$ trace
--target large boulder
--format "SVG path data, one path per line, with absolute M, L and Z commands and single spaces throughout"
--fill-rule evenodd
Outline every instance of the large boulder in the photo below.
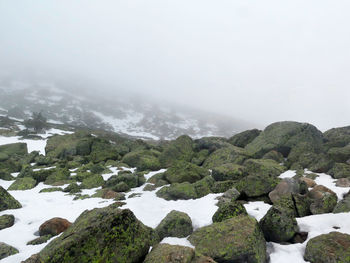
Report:
M 26 190 L 31 189 L 35 187 L 37 183 L 36 180 L 30 177 L 25 177 L 21 178 L 17 178 L 9 187 L 8 190 Z
M 123 157 L 122 161 L 132 167 L 136 167 L 137 169 L 141 171 L 150 170 L 159 170 L 161 167 L 161 165 L 158 158 L 159 154 L 160 153 L 154 150 L 139 150 L 137 151 L 133 151 L 127 154 Z
M 234 146 L 229 146 L 217 150 L 210 154 L 203 164 L 204 167 L 211 169 L 227 163 L 242 164 L 248 157 L 248 156 L 243 148 L 238 147 Z
M 215 222 L 219 222 L 241 215 L 247 215 L 247 212 L 245 208 L 241 203 L 233 201 L 225 203 L 224 203 L 220 205 L 218 209 L 214 214 L 212 218 L 212 221 Z
M 350 235 L 337 232 L 332 232 L 330 233 L 317 236 L 309 240 L 306 246 L 305 254 L 304 255 L 304 259 L 312 263 L 326 263 L 335 262 L 350 263 Z
M 349 145 L 342 147 L 334 147 L 329 149 L 327 153 L 333 161 L 341 163 L 348 162 L 346 161 L 350 160 L 350 143 Z
M 181 263 L 193 263 L 193 260 L 195 256 L 195 253 L 193 249 L 189 247 L 180 246 L 176 245 L 162 244 L 158 244 L 158 245 L 154 247 L 143 262 L 146 263 Z
M 39 228 L 39 235 L 42 236 L 50 235 L 53 236 L 57 235 L 65 231 L 72 223 L 65 219 L 57 217 L 56 217 L 54 218 L 53 218 L 44 222 Z
M 329 130 L 324 133 L 325 143 L 326 148 L 339 147 L 343 147 L 349 144 L 350 142 L 350 126 L 348 126 L 346 127 L 334 128 Z
M 18 201 L 7 192 L 4 188 L 0 186 L 0 211 L 3 211 L 9 209 L 14 209 L 21 208 L 22 206 Z
M 188 162 L 182 161 L 177 161 L 172 164 L 167 170 L 164 174 L 165 179 L 170 183 L 179 183 L 186 182 L 193 183 L 200 180 L 201 179 L 208 175 L 209 175 L 209 170 Z
M 242 215 L 198 229 L 189 237 L 189 241 L 196 247 L 196 251 L 204 255 L 212 258 L 219 263 L 230 262 L 245 263 L 243 262 L 252 263 L 266 263 L 266 243 L 257 221 L 251 217 Z
M 193 148 L 193 141 L 190 137 L 186 135 L 182 135 L 175 140 L 170 142 L 165 148 L 163 152 L 160 154 L 159 158 L 160 162 L 163 167 L 167 167 L 171 166 L 174 162 L 181 160 L 185 161 L 190 162 L 194 154 Z
M 350 195 L 349 193 L 345 195 L 343 199 L 338 202 L 333 210 L 333 213 L 337 213 L 350 212 Z
M 60 262 L 71 263 L 78 262 L 82 263 L 89 262 L 140 262 L 146 256 L 153 241 L 153 230 L 140 222 L 129 209 L 120 210 L 114 204 L 104 208 L 98 208 L 88 211 L 83 212 L 77 219 L 71 227 L 70 227 L 61 235 L 49 243 L 39 254 L 39 262 L 45 262 L 56 263 Z
M 340 178 L 350 178 L 350 165 L 345 163 L 335 163 L 332 169 L 328 172 L 332 177 L 337 179 Z
M 15 254 L 19 253 L 19 251 L 15 248 L 5 243 L 1 242 L 0 243 L 0 260 Z
M 251 129 L 253 130 L 249 130 L 236 134 L 230 138 L 229 137 L 228 142 L 235 146 L 244 148 L 247 144 L 251 143 L 256 137 L 260 135 L 261 131 L 262 130 L 255 129 Z
M 208 150 L 210 154 L 211 153 L 221 148 L 222 148 L 226 147 L 230 145 L 227 141 L 227 139 L 222 137 L 204 137 L 196 140 L 195 141 L 195 148 L 197 151 L 206 150 Z
M 237 182 L 235 186 L 238 191 L 243 195 L 247 197 L 259 197 L 264 195 L 268 195 L 276 186 L 280 181 L 280 179 L 276 177 L 268 176 L 248 175 Z
M 217 181 L 236 180 L 240 179 L 248 174 L 245 167 L 241 165 L 229 163 L 218 166 L 212 169 L 212 177 Z
M 286 168 L 275 161 L 270 159 L 249 159 L 244 162 L 244 166 L 246 167 L 246 171 L 250 174 L 253 174 L 261 176 L 271 176 L 276 177 L 278 176 L 286 170 Z
M 269 197 L 272 202 L 275 203 L 279 199 L 284 196 L 291 194 L 306 194 L 308 191 L 308 187 L 306 183 L 302 180 L 300 180 L 297 178 L 285 178 L 278 184 L 274 190 L 269 193 Z
M 316 214 L 331 213 L 334 209 L 337 204 L 337 200 L 338 200 L 337 196 L 333 191 L 326 187 L 321 185 L 316 185 L 308 194 L 308 196 L 311 200 L 310 210 L 312 214 Z
M 265 128 L 263 132 L 250 143 L 245 147 L 248 152 L 255 157 L 259 158 L 270 151 L 275 150 L 283 154 L 283 156 L 287 157 L 293 148 L 299 145 L 299 144 L 303 144 L 303 147 L 300 147 L 297 151 L 299 154 L 304 151 L 310 151 L 317 152 L 321 151 L 323 143 L 323 134 L 314 126 L 310 124 L 305 123 L 301 123 L 289 121 L 282 122 L 277 122 L 272 124 Z M 303 148 L 304 150 L 300 149 Z
M 0 216 L 0 230 L 7 228 L 8 228 L 14 225 L 15 219 L 13 215 L 5 215 L 7 214 Z
M 266 215 L 261 219 L 260 223 L 259 223 L 264 234 L 266 241 L 279 242 L 277 243 L 289 241 L 296 234 L 298 230 L 298 225 L 293 213 L 286 209 L 276 206 L 272 206 L 268 211 Z
M 156 228 L 155 230 L 161 240 L 165 237 L 176 237 L 181 238 L 189 236 L 193 231 L 192 222 L 191 218 L 185 213 L 180 211 L 172 210 L 173 211 L 169 212 Z

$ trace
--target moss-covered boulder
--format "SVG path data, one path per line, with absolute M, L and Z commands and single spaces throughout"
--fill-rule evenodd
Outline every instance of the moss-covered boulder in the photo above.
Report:
M 201 254 L 212 258 L 218 262 L 236 262 L 241 263 L 245 262 L 252 263 L 266 263 L 266 243 L 257 221 L 255 219 L 248 216 L 241 215 L 233 218 L 204 227 L 198 229 L 189 237 L 189 241 L 196 247 L 196 251 Z
M 342 178 L 350 178 L 350 165 L 345 163 L 335 163 L 332 169 L 328 172 L 332 177 L 337 179 Z
M 278 176 L 285 171 L 286 171 L 286 168 L 275 161 L 270 159 L 249 159 L 244 162 L 244 166 L 246 167 L 246 171 L 250 174 L 253 174 L 261 176 L 271 176 L 276 177 Z
M 329 130 L 324 133 L 325 143 L 326 150 L 327 149 L 334 147 L 343 147 L 349 144 L 350 142 L 350 126 L 345 126 L 347 127 L 333 128 Z
M 112 144 L 109 140 L 100 138 L 94 138 L 92 143 L 91 145 L 90 160 L 94 163 L 99 163 L 103 161 L 112 160 L 116 160 L 120 158 L 120 151 L 116 145 Z M 81 153 L 81 148 L 83 148 L 86 153 L 89 151 L 89 140 L 85 141 L 87 142 L 82 142 L 81 140 L 77 146 L 77 153 Z M 80 154 L 80 155 L 84 155 L 85 154 Z
M 0 153 L 5 154 L 9 157 L 16 155 L 21 156 L 27 155 L 28 153 L 27 144 L 25 143 L 14 143 L 10 144 L 0 145 Z
M 229 163 L 218 166 L 212 169 L 212 177 L 217 181 L 236 180 L 240 179 L 248 174 L 245 167 L 241 165 Z
M 306 246 L 304 257 L 305 260 L 314 263 L 328 263 L 333 262 L 346 263 L 350 263 L 350 235 L 337 232 L 332 232 L 330 233 L 317 236 L 309 240 Z
M 261 130 L 256 129 L 252 129 L 252 130 L 243 131 L 243 132 L 236 134 L 230 138 L 229 137 L 228 142 L 235 146 L 244 148 L 247 144 L 251 143 L 256 137 L 260 135 L 261 131 Z
M 275 177 L 269 176 L 248 175 L 237 182 L 235 186 L 238 191 L 243 195 L 247 197 L 257 197 L 265 195 L 268 195 L 277 185 L 280 181 L 280 179 Z
M 213 152 L 214 153 L 210 154 L 203 164 L 204 167 L 207 168 L 211 169 L 219 166 L 225 164 L 229 163 L 238 164 L 242 164 L 248 157 L 248 156 L 243 148 L 241 148 L 234 146 L 227 146 L 229 147 L 222 148 Z
M 219 149 L 226 147 L 230 145 L 227 140 L 226 138 L 220 137 L 202 137 L 202 138 L 195 140 L 195 150 L 198 151 L 207 150 L 209 154 Z
M 17 178 L 9 187 L 8 190 L 26 190 L 31 189 L 35 187 L 37 183 L 36 180 L 30 177 L 25 177 L 21 178 Z
M 193 231 L 192 222 L 191 218 L 185 213 L 179 211 L 173 210 L 166 215 L 166 216 L 155 229 L 156 232 L 161 240 L 166 237 L 176 237 L 181 238 L 189 236 Z
M 27 241 L 27 245 L 37 245 L 45 243 L 53 237 L 52 235 L 44 235 L 46 236 L 41 236 L 32 240 L 28 242 Z
M 8 228 L 14 225 L 14 223 L 15 219 L 13 215 L 9 215 L 5 214 L 5 215 L 0 216 L 0 230 L 7 228 Z
M 144 182 L 143 180 L 144 176 L 139 174 L 127 172 L 121 172 L 117 175 L 114 175 L 107 180 L 104 187 L 113 189 L 115 186 L 122 182 L 126 184 L 130 190 L 131 187 L 132 188 L 141 186 Z
M 63 191 L 63 188 L 61 187 L 47 187 L 49 188 L 44 188 L 39 191 L 39 193 L 47 193 L 59 191 Z
M 68 193 L 73 194 L 81 192 L 81 190 L 80 186 L 76 183 L 70 183 L 68 186 L 63 189 L 63 193 L 64 192 Z
M 211 188 L 211 191 L 214 193 L 221 193 L 225 192 L 235 186 L 236 182 L 232 180 L 228 180 L 224 181 L 215 181 Z
M 201 166 L 209 155 L 209 150 L 203 149 L 205 150 L 200 150 L 199 152 L 195 152 L 195 153 L 191 161 L 192 163 L 197 165 L 200 166 Z
M 77 219 L 71 227 L 66 230 L 63 234 L 52 241 L 39 253 L 39 262 L 48 262 L 55 263 L 62 262 L 71 263 L 78 262 L 82 263 L 89 262 L 141 262 L 148 252 L 153 240 L 153 230 L 140 222 L 129 209 L 120 210 L 113 205 L 103 208 L 98 208 L 88 211 L 83 212 Z
M 296 219 L 294 218 L 294 214 L 288 210 L 277 206 L 272 206 L 268 211 L 266 215 L 261 219 L 259 223 L 262 230 L 264 234 L 266 241 L 270 241 L 279 243 L 289 241 L 298 231 L 298 227 Z
M 196 190 L 193 184 L 186 182 L 182 183 L 175 183 L 169 186 L 165 186 L 160 189 L 156 193 L 157 196 L 166 200 L 181 200 L 196 199 L 197 195 Z
M 275 150 L 283 154 L 284 157 L 287 157 L 293 148 L 300 144 L 304 143 L 305 150 L 308 151 L 311 149 L 315 152 L 318 152 L 322 150 L 323 142 L 323 134 L 314 126 L 310 124 L 305 123 L 301 123 L 289 121 L 282 122 L 277 122 L 272 124 L 265 128 L 263 132 L 244 148 L 252 155 L 257 158 L 261 157 L 265 154 L 272 150 Z M 298 150 L 299 154 L 302 152 L 301 148 Z
M 235 201 L 231 201 L 231 202 L 224 203 L 221 205 L 220 205 L 218 209 L 213 216 L 212 219 L 213 222 L 220 222 L 230 218 L 235 217 L 239 215 L 247 215 L 247 212 L 244 206 L 240 203 Z
M 0 179 L 8 181 L 14 180 L 15 179 L 8 170 L 0 170 Z
M 15 248 L 5 243 L 1 242 L 0 243 L 0 260 L 15 254 L 19 253 L 19 251 Z
M 105 182 L 102 176 L 98 174 L 91 174 L 90 176 L 84 179 L 83 180 L 80 186 L 81 189 L 87 189 L 96 188 L 104 185 Z
M 57 168 L 45 179 L 44 183 L 48 185 L 53 185 L 59 182 L 63 182 L 69 180 L 70 180 L 70 172 L 68 169 L 64 168 Z
M 335 147 L 331 148 L 328 150 L 328 154 L 332 160 L 333 160 L 336 162 L 343 163 L 349 160 L 350 158 L 350 145 L 346 145 L 348 146 L 340 147 Z
M 217 206 L 219 206 L 219 207 L 224 204 L 233 202 L 239 198 L 240 194 L 236 188 L 233 187 L 227 190 L 227 191 L 223 193 L 223 195 L 217 198 L 218 201 Z
M 279 163 L 283 163 L 285 161 L 283 155 L 279 152 L 275 150 L 272 150 L 263 155 L 262 159 L 268 159 L 273 160 Z
M 167 167 L 171 166 L 174 162 L 181 160 L 185 161 L 190 162 L 194 154 L 193 148 L 194 148 L 193 144 L 194 144 L 192 139 L 188 136 L 186 135 L 182 135 L 175 140 L 171 142 L 165 147 L 164 151 L 160 154 L 159 159 L 162 167 Z
M 136 167 L 139 171 L 152 170 L 152 171 L 159 170 L 161 167 L 160 162 L 158 158 L 159 154 L 160 153 L 154 150 L 140 150 L 138 151 L 134 151 L 127 154 L 123 157 L 122 161 L 132 167 Z
M 310 209 L 311 213 L 315 215 L 316 214 L 331 213 L 334 209 L 337 204 L 337 200 L 338 200 L 337 196 L 333 191 L 326 187 L 321 185 L 316 185 L 308 194 L 309 199 L 310 198 L 311 202 Z
M 157 244 L 151 251 L 143 262 L 146 263 L 169 263 L 173 262 L 180 263 L 193 263 L 193 260 L 195 256 L 195 253 L 193 249 L 189 247 L 180 246 L 176 245 L 162 244 Z
M 343 199 L 338 202 L 333 210 L 333 213 L 337 213 L 350 212 L 350 195 L 348 194 L 346 195 L 345 195 Z
M 164 178 L 170 183 L 179 183 L 186 182 L 193 183 L 200 180 L 201 179 L 208 175 L 209 175 L 209 170 L 188 162 L 182 161 L 177 161 L 172 164 L 167 170 L 164 174 Z
M 4 188 L 0 186 L 0 211 L 3 211 L 9 209 L 14 209 L 21 208 L 22 206 L 19 202 L 8 193 Z
M 278 184 L 273 191 L 270 192 L 269 195 L 270 200 L 274 203 L 280 199 L 281 197 L 292 194 L 306 194 L 308 191 L 308 187 L 306 183 L 304 181 L 297 178 L 286 178 L 279 182 Z

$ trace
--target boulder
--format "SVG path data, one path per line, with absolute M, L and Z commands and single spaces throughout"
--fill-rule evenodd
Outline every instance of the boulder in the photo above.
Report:
M 245 167 L 244 166 L 235 164 L 228 163 L 219 166 L 212 169 L 212 177 L 217 181 L 236 180 L 240 179 L 247 175 L 247 172 Z
M 336 182 L 336 186 L 339 187 L 350 187 L 350 178 L 339 178 Z
M 37 245 L 45 243 L 53 237 L 53 235 L 44 235 L 46 236 L 41 236 L 32 240 L 28 242 L 27 241 L 27 245 Z
M 52 185 L 59 183 L 65 182 L 70 179 L 70 172 L 68 169 L 64 168 L 58 168 L 54 170 L 54 172 L 47 177 L 44 182 L 45 184 Z
M 285 171 L 286 171 L 286 168 L 275 161 L 274 160 L 266 159 L 249 159 L 244 162 L 244 165 L 246 168 L 247 173 L 262 176 L 268 176 L 277 177 Z
M 9 157 L 16 155 L 21 156 L 27 155 L 28 153 L 27 144 L 25 143 L 14 143 L 10 144 L 0 145 L 0 153 L 4 154 L 2 155 L 6 155 Z
M 340 178 L 350 178 L 350 165 L 345 163 L 335 163 L 331 170 L 330 169 L 328 173 L 332 176 L 332 177 L 337 179 Z
M 17 178 L 9 187 L 8 190 L 26 190 L 31 189 L 35 187 L 37 183 L 36 180 L 30 177 L 25 177 L 21 178 Z
M 185 161 L 190 162 L 194 154 L 193 148 L 193 141 L 190 137 L 186 135 L 182 135 L 175 140 L 170 142 L 165 148 L 164 151 L 160 154 L 159 159 L 162 167 L 169 167 L 175 162 L 181 160 Z
M 268 211 L 266 215 L 260 220 L 260 226 L 264 234 L 266 241 L 270 241 L 279 243 L 288 241 L 293 238 L 293 237 L 298 231 L 298 227 L 296 219 L 294 218 L 294 214 L 288 210 L 277 206 L 272 206 Z
M 302 180 L 300 180 L 297 178 L 286 178 L 279 182 L 278 184 L 273 191 L 270 192 L 269 195 L 270 200 L 274 203 L 280 198 L 286 195 L 293 194 L 305 194 L 308 192 L 308 188 L 306 183 Z
M 337 195 L 331 190 L 326 187 L 321 185 L 316 185 L 308 194 L 308 196 L 311 200 L 310 210 L 312 214 L 316 214 L 331 213 L 335 207 L 337 203 Z
M 96 188 L 101 186 L 104 185 L 105 182 L 102 176 L 98 174 L 91 174 L 90 176 L 84 179 L 83 180 L 80 186 L 81 189 L 87 189 Z
M 308 188 L 311 188 L 315 186 L 316 184 L 316 183 L 313 179 L 306 177 L 302 177 L 298 179 L 301 180 L 299 181 L 305 182 Z
M 337 213 L 350 212 L 350 195 L 348 194 L 344 196 L 344 198 L 337 203 L 333 211 L 333 213 Z
M 53 218 L 44 222 L 39 228 L 39 234 L 40 236 L 44 236 L 48 235 L 55 236 L 65 231 L 72 223 L 65 219 L 57 217 L 56 217 L 54 218 Z
M 220 137 L 202 137 L 202 138 L 195 140 L 195 150 L 199 151 L 206 150 L 209 152 L 207 153 L 211 153 L 217 150 L 231 145 L 228 143 L 226 138 Z
M 146 263 L 193 263 L 193 260 L 195 256 L 195 253 L 193 249 L 189 247 L 180 246 L 176 245 L 162 244 L 157 244 L 151 251 L 143 262 Z
M 202 255 L 210 257 L 219 263 L 223 262 L 252 263 L 266 263 L 266 243 L 257 221 L 251 217 L 242 215 L 198 229 L 189 237 L 189 241 L 196 247 L 196 251 Z
M 166 200 L 177 200 L 182 199 L 180 200 L 196 199 L 197 197 L 196 189 L 195 189 L 194 185 L 187 182 L 183 182 L 185 183 L 175 183 L 169 186 L 165 186 L 160 189 L 156 193 L 157 196 Z
M 0 243 L 0 260 L 15 254 L 19 253 L 19 251 L 15 248 L 5 243 L 1 242 Z
M 39 254 L 39 262 L 47 262 L 54 263 L 63 262 L 70 263 L 78 262 L 82 263 L 93 262 L 124 262 L 137 263 L 142 261 L 148 252 L 151 245 L 153 245 L 153 230 L 140 222 L 129 209 L 120 210 L 113 204 L 104 208 L 98 208 L 88 211 L 83 212 L 72 225 L 61 235 L 49 243 Z
M 237 182 L 235 186 L 238 191 L 243 195 L 247 197 L 258 197 L 269 194 L 277 185 L 280 181 L 280 179 L 276 177 L 268 176 L 248 175 Z
M 334 147 L 329 149 L 327 153 L 333 161 L 340 163 L 344 163 L 350 160 L 350 143 L 349 145 L 342 147 Z
M 272 150 L 268 152 L 261 158 L 264 159 L 270 159 L 275 161 L 279 163 L 283 163 L 285 160 L 282 154 L 279 152 L 275 150 Z
M 213 186 L 211 187 L 211 191 L 214 193 L 221 193 L 225 192 L 235 186 L 236 182 L 232 180 L 228 180 L 224 181 L 218 181 L 214 182 Z
M 176 237 L 181 238 L 189 236 L 193 231 L 192 222 L 191 218 L 185 213 L 174 210 L 170 211 L 166 216 L 155 229 L 156 232 L 161 240 L 166 237 Z
M 209 173 L 208 169 L 203 168 L 191 163 L 183 161 L 177 161 L 172 164 L 167 170 L 164 174 L 164 178 L 170 183 L 181 183 L 186 182 L 193 183 L 200 180 L 201 179 L 208 175 L 209 175 Z
M 337 232 L 332 232 L 330 233 L 317 236 L 309 240 L 306 246 L 304 257 L 305 260 L 314 263 L 322 263 L 339 262 L 350 263 L 350 235 Z
M 248 157 L 248 156 L 243 148 L 241 148 L 234 146 L 228 146 L 230 147 L 225 147 L 217 150 L 210 154 L 203 164 L 203 167 L 210 169 L 217 167 L 221 165 L 229 163 L 238 164 L 242 164 Z
M 350 126 L 345 127 L 335 128 L 329 130 L 324 133 L 325 143 L 325 147 L 328 149 L 334 147 L 343 147 L 349 144 L 350 142 Z
M 238 199 L 240 195 L 240 192 L 234 187 L 230 189 L 223 193 L 223 195 L 217 198 L 218 201 L 217 206 L 221 207 L 220 206 L 226 203 L 229 203 Z
M 251 143 L 256 137 L 260 135 L 261 131 L 262 130 L 255 129 L 251 129 L 253 130 L 249 130 L 236 134 L 228 139 L 228 142 L 233 145 L 235 146 L 244 148 L 247 144 Z
M 139 151 L 134 151 L 127 154 L 123 157 L 122 161 L 132 167 L 136 167 L 139 171 L 152 170 L 152 171 L 159 170 L 161 167 L 158 157 L 160 153 L 156 151 L 152 150 L 137 150 Z
M 8 193 L 4 188 L 0 186 L 0 211 L 3 211 L 9 209 L 14 209 L 21 208 L 22 206 L 19 202 Z
M 14 225 L 15 219 L 13 215 L 5 215 L 7 214 L 0 216 L 0 230 L 7 228 L 8 228 Z
M 248 215 L 246 210 L 244 206 L 240 203 L 239 202 L 231 201 L 232 202 L 224 203 L 219 206 L 218 210 L 215 212 L 212 218 L 212 221 L 215 222 L 219 222 L 241 215 Z

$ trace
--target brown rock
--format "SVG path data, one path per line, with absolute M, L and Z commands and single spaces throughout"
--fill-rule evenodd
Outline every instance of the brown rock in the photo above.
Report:
M 301 177 L 303 178 L 300 178 L 300 180 L 306 183 L 308 187 L 308 188 L 312 188 L 313 187 L 317 184 L 316 183 L 313 179 L 305 177 Z
M 40 236 L 51 235 L 55 236 L 65 231 L 72 223 L 65 219 L 56 217 L 57 218 L 53 218 L 43 223 L 39 228 L 39 234 Z
M 348 178 L 341 178 L 336 181 L 336 186 L 341 187 L 350 187 L 350 179 Z

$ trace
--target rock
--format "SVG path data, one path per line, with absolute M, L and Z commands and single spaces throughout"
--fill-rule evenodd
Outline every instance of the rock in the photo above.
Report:
M 170 167 L 174 162 L 182 160 L 185 161 L 190 162 L 194 154 L 193 147 L 193 143 L 192 139 L 188 136 L 186 135 L 182 135 L 175 140 L 170 142 L 165 148 L 163 152 L 160 154 L 159 159 L 162 167 Z
M 0 216 L 0 230 L 7 228 L 8 228 L 14 225 L 15 219 L 13 215 L 4 215 Z
M 317 152 L 321 151 L 323 143 L 323 134 L 314 126 L 306 123 L 302 123 L 287 121 L 282 122 L 277 122 L 270 125 L 257 137 L 244 148 L 252 155 L 256 158 L 259 158 L 270 151 L 275 150 L 281 153 L 286 158 L 291 153 L 292 149 L 302 143 L 304 147 L 300 147 L 293 155 L 297 158 L 289 161 L 296 162 L 299 156 L 303 151 L 308 152 L 312 149 L 313 152 Z
M 63 188 L 59 187 L 52 187 L 48 188 L 43 188 L 43 189 L 38 192 L 40 193 L 46 193 L 58 191 L 63 191 Z
M 219 207 L 225 203 L 229 203 L 238 199 L 240 195 L 240 193 L 236 188 L 232 188 L 228 190 L 223 194 L 223 195 L 217 198 L 218 201 L 217 206 L 219 206 Z
M 180 200 L 196 199 L 197 197 L 196 189 L 195 189 L 194 185 L 187 182 L 183 182 L 185 183 L 175 183 L 169 186 L 165 186 L 160 189 L 156 193 L 157 196 L 166 200 L 177 200 L 182 199 Z
M 181 238 L 189 236 L 193 231 L 192 222 L 190 217 L 185 213 L 174 210 L 170 211 L 166 216 L 155 229 L 156 232 L 161 240 L 166 237 L 176 237 Z
M 76 183 L 73 183 L 69 184 L 65 189 L 64 187 L 63 192 L 67 192 L 71 194 L 73 194 L 81 192 L 81 190 L 80 186 Z
M 301 177 L 300 179 L 299 177 L 299 180 L 305 182 L 308 188 L 311 188 L 315 186 L 316 184 L 316 183 L 313 179 L 305 177 Z
M 305 254 L 304 255 L 304 259 L 312 263 L 318 263 L 341 262 L 350 262 L 350 235 L 337 232 L 331 232 L 331 233 L 318 236 L 313 238 L 309 240 L 306 246 Z
M 202 138 L 195 140 L 195 150 L 199 151 L 206 150 L 208 151 L 208 154 L 213 152 L 217 150 L 225 147 L 230 146 L 226 138 L 220 137 L 202 137 Z
M 231 218 L 240 215 L 248 215 L 246 210 L 244 206 L 240 203 L 233 201 L 232 202 L 221 204 L 218 209 L 213 216 L 212 219 L 213 222 L 220 222 Z
M 270 200 L 274 203 L 280 198 L 283 196 L 291 194 L 305 194 L 308 192 L 308 188 L 305 182 L 301 180 L 294 178 L 285 178 L 276 186 L 274 190 L 269 193 L 269 196 Z
M 238 191 L 243 195 L 247 197 L 257 197 L 269 194 L 277 185 L 280 181 L 280 179 L 276 177 L 267 176 L 249 175 L 248 175 L 237 182 L 235 186 Z
M 122 145 L 112 144 L 109 139 L 95 138 L 94 137 L 93 140 L 91 147 L 90 158 L 93 163 L 98 163 L 103 162 L 109 160 L 116 160 L 120 158 L 120 154 L 124 151 Z M 88 145 L 89 147 L 89 139 L 87 139 L 87 141 L 77 145 L 77 151 L 79 155 L 83 155 L 87 153 L 89 150 Z
M 153 184 L 146 184 L 144 188 L 143 187 L 143 191 L 153 191 L 158 188 L 157 187 L 157 186 Z
M 241 215 L 233 218 L 204 227 L 198 229 L 189 237 L 189 241 L 196 247 L 196 251 L 201 254 L 212 258 L 218 262 L 234 262 L 241 263 L 245 262 L 250 263 L 266 263 L 266 243 L 257 221 L 255 219 L 248 216 Z
M 126 191 L 131 188 L 139 187 L 140 186 L 144 183 L 143 180 L 140 180 L 141 177 L 136 174 L 134 174 L 127 172 L 119 172 L 118 175 L 114 175 L 107 180 L 104 187 L 114 189 L 115 186 L 122 182 L 126 184 L 128 187 L 128 189 L 124 191 Z
M 90 174 L 92 175 L 88 177 L 84 179 L 83 178 L 82 184 L 80 186 L 81 189 L 87 189 L 96 188 L 101 186 L 104 185 L 105 182 L 102 176 L 98 174 Z
M 242 164 L 248 157 L 247 153 L 246 152 L 243 148 L 241 148 L 234 146 L 231 146 L 223 148 L 217 150 L 210 154 L 203 164 L 203 167 L 210 169 L 229 163 L 238 164 Z
M 332 169 L 328 172 L 332 177 L 337 179 L 342 178 L 350 178 L 350 165 L 345 163 L 335 163 Z
M 332 191 L 326 187 L 321 185 L 317 185 L 310 191 L 308 195 L 311 200 L 310 210 L 312 214 L 316 214 L 331 213 L 335 207 L 337 203 L 337 195 Z
M 346 126 L 348 127 L 334 128 L 329 130 L 324 133 L 325 143 L 325 147 L 329 149 L 329 148 L 334 147 L 343 147 L 349 144 L 350 142 L 350 126 Z
M 5 243 L 1 242 L 0 243 L 0 260 L 15 254 L 19 253 L 19 251 L 15 248 Z
M 276 151 L 276 150 L 272 150 L 268 152 L 261 158 L 264 159 L 270 159 L 275 161 L 279 163 L 283 163 L 285 160 L 282 154 Z
M 350 178 L 339 178 L 336 182 L 336 186 L 339 187 L 350 187 Z
M 65 262 L 78 262 L 82 263 L 93 262 L 124 262 L 137 263 L 142 261 L 148 252 L 150 247 L 153 243 L 154 233 L 152 229 L 142 224 L 129 209 L 120 210 L 113 205 L 103 208 L 98 208 L 88 211 L 83 212 L 77 219 L 72 226 L 67 229 L 63 234 L 51 241 L 39 254 L 39 262 L 48 262 L 52 263 Z
M 211 191 L 214 193 L 221 193 L 225 192 L 235 186 L 236 182 L 232 180 L 228 180 L 224 181 L 218 181 L 214 182 L 213 186 L 211 187 Z
M 345 195 L 344 198 L 337 203 L 333 211 L 333 213 L 337 213 L 350 212 L 350 195 Z
M 180 246 L 176 245 L 162 244 L 157 244 L 151 251 L 143 262 L 146 263 L 192 263 L 195 255 L 195 253 L 193 249 L 189 247 Z
M 9 157 L 16 155 L 21 156 L 27 155 L 28 153 L 27 144 L 25 143 L 14 143 L 10 144 L 0 145 L 0 153 L 1 153 L 8 156 Z
M 65 219 L 57 217 L 55 217 L 43 223 L 39 228 L 39 235 L 42 236 L 50 235 L 55 236 L 65 231 L 72 223 Z
M 47 177 L 44 183 L 48 185 L 52 185 L 56 184 L 60 182 L 64 182 L 70 180 L 70 172 L 68 169 L 64 168 L 57 168 L 59 169 L 55 169 L 54 172 Z
M 262 176 L 268 176 L 277 177 L 285 171 L 286 171 L 286 168 L 275 161 L 274 160 L 264 159 L 249 159 L 244 162 L 244 165 L 246 168 L 247 173 Z
M 342 147 L 334 147 L 329 149 L 327 153 L 329 153 L 328 154 L 332 160 L 338 163 L 343 163 L 347 162 L 350 158 L 350 143 L 349 145 Z
M 191 163 L 195 164 L 199 166 L 201 166 L 209 155 L 209 150 L 203 149 L 205 150 L 198 151 L 200 152 L 195 152 L 193 157 L 191 161 Z
M 251 129 L 253 130 L 248 130 L 237 134 L 228 139 L 228 142 L 235 146 L 244 148 L 247 144 L 251 143 L 261 132 L 261 130 L 255 129 Z
M 19 202 L 10 195 L 4 188 L 0 186 L 0 211 L 3 211 L 9 209 L 14 209 L 21 208 L 22 206 Z
M 217 181 L 236 180 L 240 179 L 247 175 L 247 173 L 245 167 L 240 165 L 228 163 L 219 166 L 212 169 L 212 177 Z
M 124 200 L 125 200 L 125 194 L 122 193 L 118 193 L 112 190 L 108 189 L 99 189 L 101 190 L 97 190 L 95 194 L 91 197 L 100 197 L 104 199 Z
M 132 167 L 137 167 L 137 169 L 141 171 L 149 170 L 156 171 L 154 170 L 159 170 L 161 167 L 158 157 L 160 153 L 156 151 L 152 150 L 141 150 L 137 151 L 134 151 L 127 154 L 123 157 L 122 161 Z
M 37 245 L 45 243 L 54 236 L 52 235 L 46 235 L 42 236 L 28 242 L 27 241 L 27 245 Z
M 39 254 L 33 254 L 33 255 L 24 261 L 20 262 L 23 263 L 41 263 L 40 261 Z
M 9 187 L 8 190 L 26 190 L 31 189 L 35 187 L 37 183 L 33 178 L 29 177 L 25 177 L 21 178 L 17 178 Z
M 193 183 L 200 180 L 201 179 L 208 175 L 209 175 L 209 171 L 207 169 L 203 168 L 191 163 L 183 161 L 177 161 L 179 162 L 174 162 L 167 170 L 164 174 L 165 179 L 170 183 L 181 183 L 186 182 Z
M 270 241 L 279 243 L 288 241 L 293 238 L 293 237 L 298 231 L 298 227 L 297 222 L 293 214 L 289 210 L 281 208 L 282 207 L 272 206 L 268 211 L 266 215 L 260 220 L 260 226 L 264 234 L 266 241 Z

